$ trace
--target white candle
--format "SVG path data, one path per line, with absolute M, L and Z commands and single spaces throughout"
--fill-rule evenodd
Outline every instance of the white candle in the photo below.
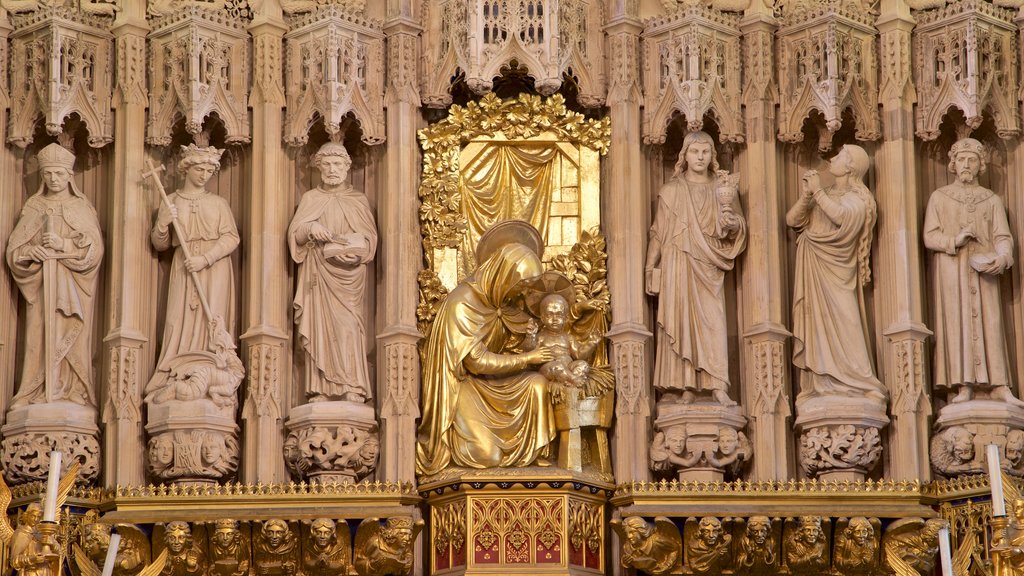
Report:
M 1006 515 L 999 455 L 999 446 L 994 444 L 989 444 L 986 448 L 987 461 L 992 498 L 992 514 L 997 517 Z
M 56 503 L 59 480 L 60 480 L 61 456 L 61 452 L 53 450 L 50 454 L 50 463 L 45 496 L 43 515 L 42 521 L 47 522 L 56 522 Z
M 111 576 L 116 562 L 116 557 L 121 538 L 119 534 L 113 533 L 110 538 L 109 544 L 104 563 L 101 576 Z
M 953 576 L 951 549 L 950 535 L 949 528 L 945 526 L 940 528 L 938 537 L 939 541 L 939 546 L 942 576 Z

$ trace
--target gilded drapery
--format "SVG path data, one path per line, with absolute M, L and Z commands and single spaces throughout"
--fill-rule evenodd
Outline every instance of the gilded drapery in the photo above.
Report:
M 555 184 L 554 173 L 558 148 L 556 142 L 496 143 L 484 147 L 479 154 L 463 167 L 460 181 L 461 203 L 467 226 L 460 248 L 460 278 L 464 278 L 476 268 L 475 249 L 480 236 L 495 223 L 512 218 L 527 221 L 539 230 L 544 241 L 548 243 L 547 227 Z

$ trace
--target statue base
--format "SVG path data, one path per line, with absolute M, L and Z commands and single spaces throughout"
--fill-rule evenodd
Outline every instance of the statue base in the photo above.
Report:
M 285 461 L 292 475 L 301 480 L 323 484 L 338 483 L 353 483 L 366 476 L 375 469 L 379 446 L 376 417 L 372 405 L 343 401 L 309 403 L 292 409 L 286 425 L 289 433 L 284 445 Z
M 210 485 L 230 478 L 237 469 L 239 459 L 238 426 L 233 417 L 224 415 L 223 409 L 208 399 L 187 401 L 173 400 L 149 406 L 149 418 L 145 428 L 150 437 L 148 448 L 148 468 L 151 475 L 162 482 L 185 486 Z
M 2 448 L 2 461 L 5 477 L 10 484 L 20 484 L 33 481 L 46 481 L 49 467 L 49 453 L 54 450 L 62 452 L 62 474 L 77 460 L 81 465 L 79 476 L 83 481 L 94 481 L 99 475 L 99 452 L 97 414 L 95 408 L 70 402 L 59 401 L 43 404 L 32 404 L 11 409 L 7 415 L 7 422 L 0 430 L 3 437 Z
M 421 484 L 418 491 L 426 498 L 433 532 L 429 548 L 430 573 L 455 576 L 474 575 L 510 576 L 523 575 L 566 576 L 603 575 L 608 552 L 606 542 L 605 506 L 614 487 L 571 472 L 534 467 L 511 469 L 466 470 L 463 475 Z
M 715 403 L 698 402 L 686 404 L 674 402 L 661 402 L 657 406 L 656 430 L 663 432 L 673 429 L 679 434 L 685 434 L 685 449 L 687 453 L 697 456 L 703 453 L 693 464 L 678 468 L 678 481 L 700 481 L 719 482 L 725 479 L 726 468 L 710 463 L 706 455 L 714 455 L 718 452 L 723 429 L 730 430 L 736 435 L 740 435 L 747 422 L 740 406 L 725 406 Z M 686 454 L 680 456 L 686 458 Z
M 827 481 L 862 481 L 878 462 L 882 453 L 881 430 L 889 423 L 884 402 L 869 397 L 819 396 L 797 402 L 797 416 L 795 424 L 800 436 L 800 464 L 808 476 Z
M 931 442 L 931 462 L 935 471 L 947 477 L 982 473 L 987 470 L 985 447 L 990 444 L 996 444 L 999 448 L 1001 466 L 1009 473 L 1016 476 L 1024 476 L 1024 408 L 998 400 L 975 399 L 968 401 L 948 404 L 941 409 L 936 420 L 937 431 Z

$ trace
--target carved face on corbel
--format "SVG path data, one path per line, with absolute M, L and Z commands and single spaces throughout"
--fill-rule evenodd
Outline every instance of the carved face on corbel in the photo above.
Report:
M 863 517 L 853 517 L 850 521 L 846 530 L 849 536 L 857 545 L 862 547 L 866 545 L 873 536 L 874 531 L 870 521 Z
M 959 462 L 964 463 L 971 461 L 974 457 L 974 450 L 973 435 L 967 430 L 960 428 L 955 428 L 952 434 L 953 446 L 953 452 L 954 456 Z
M 706 517 L 701 519 L 698 528 L 698 537 L 706 546 L 711 547 L 717 544 L 723 533 L 721 521 L 713 517 Z
M 823 536 L 823 532 L 821 528 L 821 519 L 816 517 L 801 517 L 799 523 L 798 538 L 807 544 L 812 545 L 816 543 Z
M 288 529 L 283 520 L 272 519 L 264 523 L 262 531 L 265 538 L 270 548 L 274 549 L 280 547 L 284 542 Z
M 739 443 L 737 431 L 731 428 L 725 427 L 721 427 L 718 440 L 718 449 L 722 455 L 729 455 L 735 452 Z
M 670 452 L 676 455 L 682 456 L 686 451 L 687 434 L 684 426 L 672 426 L 665 431 L 665 438 L 666 446 Z
M 186 523 L 176 521 L 168 524 L 166 529 L 165 538 L 165 544 L 172 555 L 181 555 L 191 544 L 191 531 Z
M 317 519 L 312 524 L 310 529 L 312 538 L 316 545 L 321 548 L 325 548 L 332 544 L 335 536 L 336 528 L 335 523 L 328 519 Z
M 1019 466 L 1024 456 L 1024 431 L 1016 430 L 1012 430 L 1008 433 L 1005 451 L 1007 460 L 1011 466 L 1015 468 Z
M 746 530 L 747 537 L 757 545 L 761 546 L 765 545 L 770 534 L 770 521 L 767 517 L 759 516 L 749 518 Z
M 632 547 L 637 548 L 641 546 L 651 535 L 653 531 L 653 527 L 646 522 L 642 517 L 636 516 L 631 516 L 623 520 L 623 526 L 625 530 L 628 542 Z

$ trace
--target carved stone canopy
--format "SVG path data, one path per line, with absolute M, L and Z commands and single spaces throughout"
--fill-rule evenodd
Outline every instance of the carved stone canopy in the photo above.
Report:
M 204 120 L 215 112 L 224 124 L 227 143 L 248 143 L 251 138 L 247 105 L 249 78 L 247 67 L 249 49 L 247 32 L 242 21 L 221 11 L 190 5 L 168 15 L 157 18 L 152 22 L 153 30 L 149 35 L 150 47 L 150 111 L 146 141 L 154 145 L 165 146 L 171 143 L 173 126 L 179 117 L 184 117 L 187 132 L 195 135 L 202 132 Z
M 742 143 L 744 133 L 741 110 L 740 35 L 738 16 L 700 5 L 693 5 L 680 9 L 672 15 L 649 21 L 642 37 L 645 66 L 644 85 L 643 133 L 645 144 L 659 144 L 665 141 L 667 126 L 675 112 L 685 115 L 688 131 L 701 130 L 705 114 L 712 114 L 718 123 L 722 141 Z
M 924 140 L 932 140 L 939 136 L 939 127 L 945 114 L 952 108 L 960 109 L 966 118 L 967 126 L 973 129 L 981 125 L 985 109 L 990 109 L 999 137 L 1008 139 L 1019 133 L 1019 114 L 1017 104 L 1017 56 L 1016 48 L 1017 28 L 1012 10 L 975 0 L 950 3 L 947 7 L 915 12 L 917 24 L 913 38 L 915 84 L 917 88 L 916 134 Z
M 381 144 L 385 138 L 384 107 L 384 36 L 379 22 L 367 19 L 338 5 L 325 5 L 291 21 L 290 30 L 286 35 L 285 65 L 287 114 L 284 142 L 294 147 L 307 143 L 309 129 L 318 118 L 322 119 L 328 135 L 338 134 L 343 119 L 350 113 L 360 122 L 363 142 L 370 145 Z
M 578 86 L 578 101 L 586 107 L 602 106 L 605 98 L 605 81 L 602 67 L 604 46 L 603 23 L 603 2 L 598 0 L 443 0 L 428 4 L 427 28 L 441 30 L 440 37 L 424 37 L 425 70 L 421 96 L 425 106 L 443 108 L 451 103 L 450 80 L 457 70 L 463 71 L 469 88 L 480 95 L 492 90 L 492 79 L 513 60 L 528 70 L 540 94 L 549 96 L 560 88 L 564 74 L 571 72 Z
M 42 115 L 47 133 L 53 136 L 62 134 L 65 120 L 76 113 L 89 129 L 89 146 L 101 147 L 113 141 L 113 116 L 111 112 L 113 35 L 105 31 L 109 24 L 104 18 L 64 7 L 48 7 L 14 18 L 15 29 L 11 36 L 11 122 L 7 141 L 24 149 L 32 141 L 35 122 Z

